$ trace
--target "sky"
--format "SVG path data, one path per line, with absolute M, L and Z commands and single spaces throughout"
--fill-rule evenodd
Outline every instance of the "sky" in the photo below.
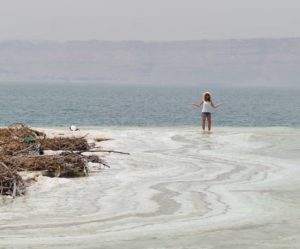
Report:
M 79 40 L 109 40 L 113 41 L 126 40 L 161 41 L 186 40 L 200 40 L 263 38 L 296 37 L 300 37 L 300 0 L 295 0 L 0 0 L 0 40 L 13 40 L 17 39 L 28 40 L 52 40 L 56 41 Z

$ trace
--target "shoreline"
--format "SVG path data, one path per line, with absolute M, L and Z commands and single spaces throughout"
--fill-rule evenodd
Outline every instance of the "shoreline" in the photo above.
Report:
M 95 130 L 99 129 L 116 130 L 122 130 L 143 129 L 147 130 L 154 129 L 168 130 L 169 129 L 173 130 L 177 129 L 184 130 L 202 130 L 201 126 L 167 126 L 112 126 L 104 125 L 94 126 L 77 126 L 81 131 L 86 130 Z M 269 129 L 273 130 L 280 129 L 293 130 L 293 129 L 297 130 L 300 129 L 300 126 L 221 126 L 215 125 L 212 127 L 212 131 L 217 130 L 231 130 L 235 129 L 240 130 L 260 130 Z M 45 129 L 49 130 L 53 129 L 70 131 L 68 126 L 30 126 L 34 129 Z M 0 128 L 5 128 L 5 126 L 0 126 Z
M 174 124 L 166 125 L 86 125 L 74 124 L 80 129 L 87 130 L 100 129 L 98 128 L 109 129 L 143 129 L 141 128 L 148 129 L 202 129 L 200 121 L 198 125 L 172 125 Z M 273 129 L 300 129 L 300 125 L 282 125 L 262 126 L 249 126 L 244 125 L 240 126 L 236 125 L 237 126 L 229 125 L 223 125 L 213 124 L 217 122 L 213 122 L 212 130 L 216 129 L 220 130 L 221 129 Z M 68 129 L 71 124 L 61 125 L 33 125 L 27 124 L 34 129 Z M 10 125 L 0 125 L 0 128 L 5 128 Z

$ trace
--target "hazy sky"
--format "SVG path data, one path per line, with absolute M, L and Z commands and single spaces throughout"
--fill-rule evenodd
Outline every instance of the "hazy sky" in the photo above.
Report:
M 149 41 L 214 39 L 272 37 L 300 37 L 300 0 L 294 0 L 0 0 L 0 40 L 13 39 L 46 40 L 89 40 L 93 39 L 104 40 L 142 40 Z

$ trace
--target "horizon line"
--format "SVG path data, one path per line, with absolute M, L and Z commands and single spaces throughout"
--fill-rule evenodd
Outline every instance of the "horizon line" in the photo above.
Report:
M 245 41 L 266 40 L 291 40 L 300 39 L 300 36 L 298 36 L 292 37 L 288 36 L 286 37 L 264 37 L 242 38 L 236 38 L 214 39 L 209 39 L 205 38 L 201 39 L 194 39 L 188 40 L 190 39 L 182 40 L 152 40 L 150 41 L 134 39 L 115 40 L 111 40 L 89 39 L 83 40 L 75 39 L 71 40 L 73 39 L 63 41 L 57 40 L 53 40 L 31 39 L 0 39 L 0 43 L 7 42 L 21 42 L 40 43 L 49 42 L 56 43 L 60 43 L 62 44 L 72 42 L 108 42 L 115 43 L 130 42 L 151 43 L 170 43 L 175 42 L 179 43 L 184 42 L 208 42 L 229 41 Z

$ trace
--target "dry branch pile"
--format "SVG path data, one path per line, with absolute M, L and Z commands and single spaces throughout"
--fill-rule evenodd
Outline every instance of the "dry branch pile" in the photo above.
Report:
M 45 138 L 44 134 L 37 131 L 32 130 L 28 127 L 24 125 L 15 125 L 8 128 L 4 128 L 0 129 L 0 156 L 7 155 L 27 154 L 36 155 L 41 154 L 41 147 L 39 142 Z
M 85 156 L 80 153 L 86 152 L 91 149 L 87 141 L 84 137 L 78 138 L 74 137 L 54 138 L 47 138 L 45 134 L 31 129 L 25 125 L 20 124 L 0 129 L 0 195 L 8 195 L 15 196 L 23 194 L 25 191 L 25 185 L 21 177 L 17 172 L 24 171 L 42 171 L 44 176 L 57 177 L 78 177 L 87 175 L 88 173 L 87 163 L 90 161 L 97 162 L 106 166 L 105 162 L 99 157 L 97 161 L 97 156 Z M 66 151 L 58 155 L 44 155 L 44 150 L 59 150 Z
M 16 170 L 11 169 L 6 165 L 2 162 L 0 162 L 0 195 L 10 195 L 14 197 L 17 195 L 22 195 L 25 191 L 25 185 L 22 179 Z
M 52 138 L 46 139 L 42 142 L 42 146 L 44 150 L 56 150 L 75 151 L 87 151 L 91 148 L 90 147 L 87 142 L 87 141 L 84 137 L 73 139 L 75 138 L 63 137 L 55 137 L 57 138 Z

